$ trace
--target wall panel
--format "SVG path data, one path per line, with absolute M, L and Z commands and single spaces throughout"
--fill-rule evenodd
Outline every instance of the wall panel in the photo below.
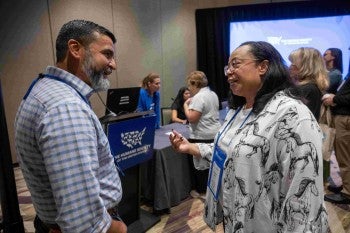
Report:
M 57 36 L 62 25 L 67 22 L 74 19 L 80 19 L 89 20 L 94 22 L 105 27 L 114 33 L 113 28 L 112 5 L 111 0 L 73 0 L 75 1 L 67 0 L 63 0 L 57 1 L 53 0 L 49 0 L 49 10 L 51 18 L 52 36 L 55 40 Z M 92 106 L 94 110 L 98 116 L 104 116 L 105 108 L 99 99 L 95 93 L 90 99 Z M 110 77 L 112 83 L 116 78 L 116 71 L 114 71 Z M 100 92 L 102 99 L 105 99 L 106 92 Z
M 43 72 L 47 65 L 54 65 L 55 61 L 54 49 L 56 37 L 61 26 L 70 19 L 87 19 L 104 26 L 114 32 L 117 38 L 116 50 L 117 70 L 113 72 L 110 78 L 112 88 L 121 87 L 138 86 L 143 78 L 151 71 L 158 72 L 162 77 L 161 98 L 161 106 L 170 106 L 172 97 L 176 95 L 179 88 L 185 84 L 184 80 L 188 73 L 196 69 L 196 44 L 195 9 L 203 8 L 222 7 L 232 5 L 270 2 L 266 0 L 157 0 L 150 1 L 134 0 L 41 0 L 32 1 L 19 0 L 15 1 L 0 1 L 0 76 L 2 83 L 6 115 L 10 139 L 13 160 L 16 162 L 13 139 L 14 134 L 13 127 L 15 115 L 20 102 L 29 85 L 39 72 Z M 98 116 L 103 116 L 105 108 L 94 94 L 92 100 L 93 109 Z M 104 100 L 106 93 L 102 92 L 101 95 Z
M 182 1 L 162 0 L 161 8 L 162 26 L 162 40 L 163 54 L 162 58 L 163 64 L 163 79 L 161 96 L 163 101 L 162 106 L 171 106 L 172 102 L 172 98 L 175 98 L 180 87 L 185 85 L 185 78 L 187 77 L 188 73 L 196 69 L 196 46 L 192 46 L 196 44 L 195 21 L 195 13 L 196 5 L 194 1 Z
M 115 14 L 114 19 L 118 40 L 117 45 L 118 76 L 117 85 L 119 87 L 134 86 L 139 86 L 143 77 L 145 77 L 148 73 L 153 72 L 159 73 L 162 77 L 161 69 L 162 65 L 161 25 L 160 16 L 160 1 L 117 0 L 116 0 L 115 0 L 113 5 Z
M 1 1 L 0 10 L 0 76 L 2 84 L 7 126 L 11 147 L 12 161 L 17 162 L 14 147 L 14 121 L 17 109 L 29 85 L 46 66 L 54 64 L 52 44 L 50 28 L 47 8 L 47 4 L 45 0 L 30 1 L 22 0 L 16 1 Z

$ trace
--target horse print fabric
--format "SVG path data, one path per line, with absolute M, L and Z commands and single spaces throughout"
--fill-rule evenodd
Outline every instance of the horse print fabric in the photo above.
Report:
M 292 232 L 328 232 L 327 214 L 323 200 L 322 151 L 322 135 L 319 125 L 307 107 L 299 101 L 286 96 L 282 90 L 272 98 L 258 115 L 252 115 L 241 128 L 227 126 L 226 132 L 222 132 L 218 145 L 226 154 L 219 201 L 214 199 L 208 188 L 205 207 L 204 220 L 213 230 L 217 224 L 224 220 L 225 232 L 267 233 Z M 197 166 L 203 166 L 205 162 L 209 167 L 211 159 L 209 151 L 213 149 L 213 145 L 199 144 L 202 157 L 201 161 L 197 161 Z M 230 110 L 221 129 L 224 129 L 235 112 Z

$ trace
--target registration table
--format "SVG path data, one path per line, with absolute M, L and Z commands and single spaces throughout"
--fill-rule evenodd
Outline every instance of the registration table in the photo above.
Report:
M 169 135 L 172 129 L 173 129 L 180 133 L 185 137 L 188 137 L 189 130 L 188 125 L 184 125 L 179 123 L 173 123 L 168 125 L 163 126 L 155 131 L 154 148 L 153 158 L 145 163 L 141 164 L 141 195 L 144 199 L 153 203 L 153 208 L 155 212 L 168 210 L 173 206 L 177 205 L 184 199 L 188 197 L 191 190 L 190 168 L 188 160 L 190 156 L 175 152 L 171 146 L 169 140 Z

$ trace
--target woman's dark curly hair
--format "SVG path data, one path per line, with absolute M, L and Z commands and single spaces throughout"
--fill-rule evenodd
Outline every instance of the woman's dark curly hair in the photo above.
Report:
M 292 97 L 297 95 L 297 91 L 295 90 L 294 85 L 290 77 L 287 65 L 286 65 L 284 60 L 278 51 L 270 44 L 266 42 L 262 41 L 249 41 L 241 44 L 239 47 L 247 45 L 249 48 L 249 52 L 257 59 L 256 64 L 265 60 L 269 61 L 268 68 L 266 72 L 262 78 L 263 85 L 257 93 L 254 103 L 252 111 L 256 114 L 260 112 L 264 108 L 267 103 L 278 91 L 285 90 L 287 95 Z M 229 101 L 230 107 L 234 109 L 243 106 L 246 102 L 245 98 L 240 96 L 235 95 L 230 91 Z

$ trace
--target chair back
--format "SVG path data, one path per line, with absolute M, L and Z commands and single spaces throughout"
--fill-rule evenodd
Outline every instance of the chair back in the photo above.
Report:
M 166 125 L 171 123 L 171 120 L 172 116 L 171 118 L 172 111 L 170 107 L 162 107 L 161 110 L 161 123 L 162 125 Z

